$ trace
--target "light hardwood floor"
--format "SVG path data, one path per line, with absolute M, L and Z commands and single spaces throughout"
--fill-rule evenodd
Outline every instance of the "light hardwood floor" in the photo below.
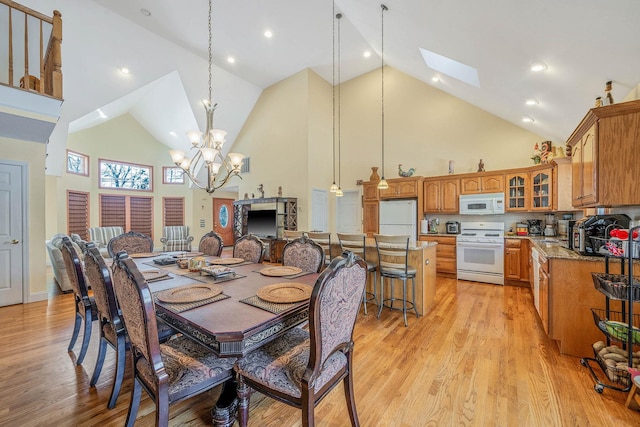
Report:
M 640 425 L 640 413 L 624 408 L 625 393 L 607 390 L 601 395 L 594 392 L 592 379 L 577 358 L 560 355 L 555 344 L 545 337 L 534 310 L 529 288 L 497 286 L 438 278 L 435 310 L 422 318 L 409 317 L 409 328 L 404 328 L 400 313 L 386 310 L 378 320 L 370 309 L 367 316 L 360 314 L 355 328 L 355 393 L 361 426 L 625 426 Z M 114 410 L 106 410 L 115 356 L 109 349 L 100 380 L 95 388 L 88 387 L 97 348 L 97 327 L 83 366 L 74 366 L 74 354 L 66 351 L 72 328 L 73 308 L 71 295 L 57 293 L 57 286 L 50 285 L 50 301 L 0 308 L 0 426 L 124 426 L 132 382 L 126 381 Z M 256 394 L 252 399 L 249 426 L 300 426 L 300 411 Z M 219 393 L 218 389 L 174 405 L 170 409 L 171 425 L 211 426 L 210 408 Z M 338 386 L 316 409 L 318 426 L 349 426 L 342 388 Z M 136 426 L 153 426 L 155 405 L 143 394 L 143 403 L 138 415 Z

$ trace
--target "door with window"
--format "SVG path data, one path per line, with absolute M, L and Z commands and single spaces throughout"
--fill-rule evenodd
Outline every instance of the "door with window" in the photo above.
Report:
M 227 199 L 213 198 L 213 230 L 221 235 L 225 246 L 231 246 L 234 244 L 233 221 L 233 199 Z
M 23 280 L 24 272 L 23 253 L 24 249 L 23 222 L 24 205 L 25 201 L 23 197 L 23 172 L 26 165 L 0 162 L 0 306 L 19 304 L 23 302 Z

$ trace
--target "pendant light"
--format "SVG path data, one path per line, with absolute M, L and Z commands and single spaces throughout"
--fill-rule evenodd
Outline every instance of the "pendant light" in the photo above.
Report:
M 332 14 L 332 25 L 333 23 L 332 32 L 332 101 L 333 115 L 332 124 L 333 134 L 332 132 L 333 152 L 332 160 L 333 168 L 333 182 L 329 190 L 332 193 L 337 193 L 338 189 L 338 185 L 336 183 L 336 163 L 335 159 L 336 143 L 336 89 L 335 85 L 336 75 L 336 68 L 335 61 L 336 54 L 335 52 L 336 36 L 335 3 L 333 3 Z
M 385 136 L 384 121 L 384 12 L 389 9 L 383 4 L 381 4 L 381 89 L 381 144 L 382 164 L 381 175 L 381 179 L 378 184 L 377 188 L 382 190 L 388 188 L 388 184 L 385 179 L 384 170 L 384 140 Z
M 335 15 L 335 16 L 338 21 L 338 38 L 337 45 L 338 43 L 337 55 L 338 59 L 337 74 L 337 93 L 338 115 L 337 113 L 338 121 L 338 188 L 336 192 L 336 197 L 343 197 L 343 192 L 341 188 L 341 86 L 340 67 L 341 63 L 340 48 L 341 43 L 340 39 L 341 29 L 340 21 L 343 15 L 339 13 Z

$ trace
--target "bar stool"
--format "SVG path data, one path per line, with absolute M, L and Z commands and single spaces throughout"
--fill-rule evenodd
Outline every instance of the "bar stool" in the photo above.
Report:
M 380 294 L 380 302 L 378 313 L 378 318 L 380 317 L 383 307 L 387 307 L 391 310 L 402 310 L 403 314 L 405 327 L 408 327 L 407 314 L 407 310 L 413 310 L 418 318 L 419 316 L 417 310 L 415 301 L 416 289 L 415 285 L 416 269 L 409 266 L 408 261 L 410 235 L 386 235 L 374 234 L 378 254 L 381 279 Z M 394 283 L 395 279 L 400 279 L 403 283 L 403 296 L 401 300 L 394 296 Z M 390 279 L 390 298 L 384 299 L 384 284 L 385 278 Z M 412 300 L 407 302 L 407 281 L 410 278 L 412 282 Z M 396 301 L 402 301 L 402 308 L 393 306 Z
M 363 295 L 363 300 L 364 314 L 367 314 L 367 302 L 374 301 L 377 308 L 379 305 L 377 294 L 377 276 L 378 264 L 366 259 L 365 240 L 367 235 L 363 234 L 359 234 L 337 233 L 342 251 L 350 251 L 362 258 L 367 263 L 367 272 L 372 273 L 373 281 L 373 292 L 367 292 L 366 286 Z

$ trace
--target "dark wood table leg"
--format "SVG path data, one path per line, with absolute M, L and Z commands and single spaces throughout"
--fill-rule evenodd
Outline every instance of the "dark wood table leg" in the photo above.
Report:
M 238 404 L 237 383 L 234 377 L 224 382 L 222 391 L 215 405 L 211 411 L 212 415 L 213 425 L 216 427 L 231 427 L 237 418 L 238 410 Z
M 237 395 L 239 400 L 238 415 L 238 419 L 240 427 L 247 427 L 248 418 L 249 406 L 251 390 L 247 384 L 243 382 L 241 376 L 237 385 Z

